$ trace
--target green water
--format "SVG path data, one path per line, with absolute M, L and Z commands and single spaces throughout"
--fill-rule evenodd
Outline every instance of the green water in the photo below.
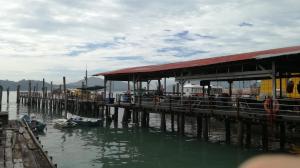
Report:
M 149 129 L 144 129 L 130 126 L 123 129 L 121 124 L 116 125 L 112 124 L 108 126 L 93 128 L 81 128 L 61 130 L 53 128 L 52 118 L 58 117 L 56 114 L 48 114 L 23 107 L 21 107 L 18 111 L 14 102 L 8 108 L 12 119 L 17 116 L 17 111 L 20 113 L 25 112 L 35 113 L 37 117 L 47 122 L 47 130 L 40 138 L 44 147 L 53 158 L 54 162 L 61 168 L 91 168 L 95 167 L 112 168 L 213 168 L 236 167 L 245 160 L 258 153 L 258 151 L 252 150 L 240 149 L 233 146 L 216 143 L 206 143 L 190 137 L 181 137 L 173 133 L 162 133 L 158 131 L 159 121 L 153 117 L 151 124 L 153 127 Z M 5 105 L 2 107 L 5 109 Z
M 254 154 L 255 152 L 251 151 L 241 150 L 231 146 L 201 142 L 195 139 L 189 138 L 183 138 L 170 134 L 161 133 L 154 130 L 146 130 L 134 128 L 91 128 L 62 130 L 53 129 L 52 126 L 48 126 L 48 130 L 45 135 L 41 137 L 42 142 L 47 150 L 54 156 L 54 160 L 58 163 L 59 167 L 68 168 L 102 167 L 106 168 L 110 167 L 129 168 L 168 168 L 179 168 L 210 167 L 214 168 L 235 167 L 240 163 Z

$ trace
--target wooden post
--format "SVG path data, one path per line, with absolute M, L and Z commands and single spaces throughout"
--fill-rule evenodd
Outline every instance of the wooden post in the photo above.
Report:
M 202 116 L 197 116 L 197 135 L 198 139 L 201 139 L 202 137 Z
M 113 117 L 114 121 L 114 122 L 118 122 L 118 107 L 114 107 L 114 119 Z
M 64 75 L 63 79 L 63 83 L 64 93 L 64 106 L 65 114 L 65 118 L 67 118 L 67 96 L 66 83 L 66 79 Z
M 134 103 L 133 101 L 134 105 L 136 105 L 137 101 L 136 94 L 136 79 L 134 75 L 133 78 L 133 91 Z M 137 117 L 136 119 L 137 113 L 136 115 L 137 112 L 135 108 L 134 107 L 132 114 L 132 122 L 136 124 L 137 122 Z
M 150 85 L 151 80 L 148 80 L 147 83 L 147 93 L 149 93 Z
M 29 80 L 29 89 L 28 87 L 29 94 L 28 101 L 28 105 L 31 106 L 31 80 Z
M 243 147 L 244 143 L 244 124 L 240 119 L 237 124 L 238 124 L 238 143 L 240 147 Z
M 184 89 L 184 85 L 185 81 L 183 80 L 181 80 L 181 95 L 180 93 L 181 99 L 181 105 L 183 103 L 183 99 Z
M 177 112 L 177 123 L 176 121 L 177 125 L 177 132 L 179 135 L 180 131 L 180 114 L 181 113 Z
M 42 90 L 42 108 L 44 108 L 45 104 L 45 80 L 43 77 Z
M 0 113 L 2 110 L 2 98 L 3 88 L 0 84 Z
M 226 130 L 225 136 L 225 140 L 226 144 L 230 144 L 231 138 L 231 132 L 230 121 L 227 117 L 225 120 L 225 132 Z
M 103 99 L 106 104 L 106 94 L 107 90 L 106 92 L 107 88 L 107 79 L 105 75 L 104 78 L 104 92 Z
M 16 99 L 17 104 L 20 104 L 20 85 L 17 85 L 17 101 Z
M 262 143 L 263 149 L 264 151 L 268 151 L 268 130 L 267 123 L 263 123 L 262 126 Z
M 112 82 L 113 81 L 109 80 L 109 99 L 113 97 L 111 97 L 112 95 Z
M 164 78 L 164 95 L 166 95 L 167 91 L 166 82 L 166 78 Z
M 169 96 L 169 109 L 171 116 L 171 129 L 173 133 L 175 131 L 174 126 L 174 111 L 172 109 L 172 98 L 173 97 Z
M 286 137 L 286 127 L 284 122 L 280 123 L 280 149 L 283 151 L 285 149 Z
M 173 85 L 173 89 L 172 92 L 173 90 L 172 94 L 174 95 L 176 91 L 176 85 Z
M 141 125 L 143 128 L 147 127 L 147 114 L 146 110 L 143 110 L 142 112 L 141 121 Z
M 204 121 L 204 128 L 203 132 L 204 130 L 203 134 L 205 134 L 203 136 L 205 141 L 208 141 L 209 139 L 209 130 L 208 126 L 209 128 L 208 123 L 209 117 L 207 116 L 205 116 Z
M 142 81 L 139 81 L 139 107 L 141 107 L 142 103 Z
M 7 104 L 9 104 L 9 86 L 7 89 Z
M 50 108 L 53 109 L 53 83 L 51 80 L 50 87 L 51 99 L 50 104 Z
M 129 113 L 128 115 L 129 111 L 128 113 L 128 108 L 124 108 L 123 118 L 122 119 L 122 123 L 127 124 L 128 122 L 128 117 Z
M 180 120 L 181 124 L 180 123 L 181 130 L 180 128 L 181 132 L 182 137 L 183 136 L 185 132 L 185 113 L 183 113 L 185 112 L 181 113 L 181 120 L 180 118 L 181 122 Z
M 166 124 L 165 111 L 162 110 L 161 113 L 161 129 L 164 133 L 166 130 Z
M 228 81 L 229 85 L 229 96 L 232 97 L 232 87 L 233 81 Z
M 252 123 L 248 122 L 246 124 L 246 148 L 250 148 L 251 146 L 251 124 Z

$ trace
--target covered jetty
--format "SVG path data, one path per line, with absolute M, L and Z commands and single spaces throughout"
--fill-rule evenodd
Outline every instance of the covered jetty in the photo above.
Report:
M 286 143 L 286 137 L 287 125 L 290 127 L 300 122 L 300 101 L 295 99 L 288 99 L 283 97 L 282 92 L 282 78 L 288 78 L 299 77 L 300 69 L 300 46 L 280 48 L 208 58 L 180 62 L 127 68 L 95 74 L 94 76 L 104 76 L 104 89 L 106 99 L 107 81 L 128 81 L 128 91 L 133 90 L 131 101 L 123 102 L 121 98 L 117 99 L 117 103 L 106 105 L 110 107 L 121 107 L 125 108 L 123 121 L 128 119 L 127 109 L 132 109 L 132 114 L 133 122 L 146 127 L 149 122 L 149 113 L 156 112 L 161 114 L 161 129 L 166 131 L 166 115 L 170 115 L 172 131 L 174 130 L 175 116 L 177 116 L 177 129 L 180 134 L 184 134 L 185 120 L 185 116 L 196 117 L 198 137 L 209 140 L 209 122 L 210 118 L 214 118 L 224 121 L 225 135 L 226 143 L 230 143 L 231 139 L 230 125 L 233 123 L 236 125 L 238 134 L 238 144 L 242 145 L 250 146 L 251 142 L 251 127 L 254 125 L 261 125 L 261 140 L 263 149 L 267 150 L 270 136 L 276 134 L 280 142 L 280 148 L 283 149 Z M 259 80 L 272 79 L 272 95 L 261 101 L 232 95 L 232 83 L 236 81 Z M 183 87 L 186 81 L 195 79 L 199 80 L 202 87 L 209 87 L 211 81 L 227 81 L 229 85 L 229 96 L 223 97 L 216 97 L 210 94 L 209 89 L 203 97 L 184 96 Z M 154 80 L 157 80 L 159 92 L 163 88 L 161 82 L 164 78 L 164 88 L 161 94 L 150 96 L 142 92 L 142 87 L 145 82 L 147 86 L 147 90 L 149 90 L 149 83 Z M 169 93 L 166 90 L 166 78 L 175 78 L 181 90 L 177 88 L 177 92 Z M 276 88 L 278 88 L 276 80 L 279 80 L 279 95 Z M 274 134 L 274 127 L 281 129 L 276 129 Z M 132 85 L 133 89 L 129 89 Z

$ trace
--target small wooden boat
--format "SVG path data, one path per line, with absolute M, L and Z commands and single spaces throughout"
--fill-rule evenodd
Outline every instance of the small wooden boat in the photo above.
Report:
M 54 121 L 54 127 L 57 128 L 72 128 L 77 126 L 77 123 L 74 122 L 70 120 L 64 119 L 58 119 Z
M 20 117 L 22 121 L 27 123 L 30 127 L 33 132 L 43 132 L 46 126 L 46 124 L 42 122 L 35 119 L 35 117 L 31 117 L 27 115 L 24 115 Z
M 101 121 L 103 120 L 90 118 L 76 117 L 72 117 L 74 118 L 70 118 L 69 120 L 76 123 L 79 126 L 86 126 L 90 127 L 95 126 L 101 126 L 99 125 L 103 122 Z

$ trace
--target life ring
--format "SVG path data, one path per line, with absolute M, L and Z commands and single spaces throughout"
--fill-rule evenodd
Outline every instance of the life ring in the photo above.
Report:
M 279 104 L 280 103 L 276 100 L 272 100 L 271 98 L 269 98 L 265 100 L 264 103 L 264 108 L 266 112 L 272 114 L 272 113 L 274 114 L 278 112 L 280 107 Z M 272 106 L 274 107 L 271 107 Z

